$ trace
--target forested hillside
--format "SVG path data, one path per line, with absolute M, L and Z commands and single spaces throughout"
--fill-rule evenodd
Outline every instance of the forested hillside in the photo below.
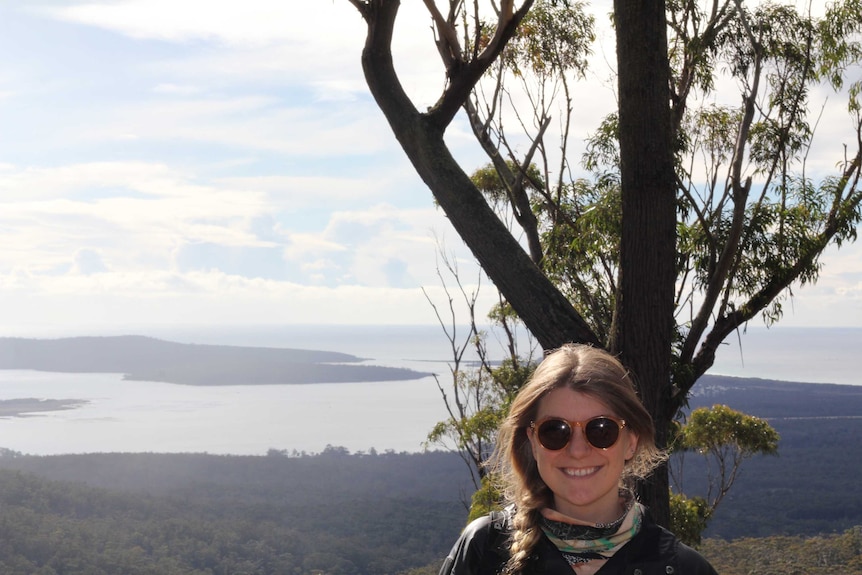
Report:
M 462 459 L 452 453 L 350 453 L 344 448 L 330 447 L 320 454 L 288 453 L 274 448 L 265 456 L 224 456 L 201 454 L 94 454 L 35 456 L 0 450 L 0 574 L 255 574 L 433 575 L 467 518 L 464 503 L 472 491 Z M 713 378 L 692 401 L 692 406 L 719 402 L 768 419 L 782 434 L 778 457 L 752 459 L 711 523 L 702 549 L 723 575 L 807 573 L 859 574 L 862 530 L 862 417 L 862 387 L 792 384 Z M 687 487 L 698 487 L 697 455 L 687 455 Z
M 463 524 L 464 511 L 451 478 L 461 462 L 439 455 L 348 455 L 334 448 L 319 456 L 288 458 L 280 454 L 254 458 L 195 455 L 86 455 L 51 458 L 3 457 L 3 463 L 38 468 L 46 475 L 64 475 L 75 479 L 54 482 L 23 471 L 0 469 L 0 574 L 130 575 L 135 574 L 295 574 L 328 573 L 350 575 L 391 574 L 439 561 Z M 417 486 L 415 475 L 428 479 Z
M 151 574 L 296 574 L 380 575 L 391 574 L 433 575 L 464 522 L 466 512 L 459 500 L 466 492 L 460 458 L 450 454 L 351 454 L 333 447 L 322 454 L 289 457 L 274 450 L 269 456 L 245 457 L 203 455 L 107 454 L 31 457 L 5 452 L 0 471 L 0 572 L 5 575 L 56 574 L 80 575 Z M 769 537 L 764 539 L 706 540 L 703 549 L 723 575 L 809 573 L 861 574 L 862 527 L 841 533 L 819 537 Z M 780 515 L 773 529 L 781 531 Z M 65 480 L 50 480 L 40 476 L 61 477 Z

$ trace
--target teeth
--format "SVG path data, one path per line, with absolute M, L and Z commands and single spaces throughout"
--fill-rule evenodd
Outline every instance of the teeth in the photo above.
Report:
M 577 477 L 583 477 L 592 474 L 599 468 L 595 467 L 591 468 L 577 468 L 579 469 L 567 468 L 563 469 L 564 473 L 570 476 Z

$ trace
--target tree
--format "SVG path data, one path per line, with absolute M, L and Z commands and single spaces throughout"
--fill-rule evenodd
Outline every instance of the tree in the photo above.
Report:
M 763 4 L 750 8 L 740 0 L 697 3 L 669 0 L 667 5 L 619 0 L 615 4 L 618 60 L 618 112 L 603 120 L 584 153 L 584 166 L 593 178 L 573 178 L 566 130 L 557 170 L 548 168 L 551 147 L 544 140 L 549 118 L 533 100 L 537 128 L 519 154 L 503 135 L 503 114 L 497 106 L 517 76 L 535 73 L 507 62 L 507 46 L 518 48 L 518 30 L 528 19 L 534 1 L 492 3 L 491 9 L 452 0 L 444 13 L 433 0 L 426 0 L 447 82 L 436 104 L 421 113 L 402 89 L 392 62 L 391 40 L 399 4 L 392 0 L 350 0 L 369 26 L 361 61 L 370 90 L 411 162 L 481 266 L 542 347 L 548 350 L 570 341 L 600 345 L 619 355 L 638 378 L 641 396 L 657 424 L 659 443 L 667 441 L 669 426 L 697 379 L 711 367 L 718 347 L 726 337 L 762 313 L 768 323 L 780 320 L 782 302 L 796 286 L 817 281 L 820 255 L 827 246 L 855 240 L 860 211 L 859 173 L 862 143 L 858 84 L 844 85 L 848 70 L 860 65 L 860 0 L 835 2 L 820 19 L 789 7 Z M 812 92 L 823 85 L 846 97 L 854 141 L 834 144 L 835 172 L 811 174 L 806 166 L 813 144 Z M 485 146 L 506 196 L 485 194 L 451 156 L 443 136 L 462 108 Z M 668 523 L 667 470 L 641 489 L 660 522 Z M 594 242 L 616 237 L 618 253 L 607 253 L 582 233 L 592 225 L 603 230 Z M 489 78 L 493 105 L 477 125 L 478 95 Z M 537 13 L 550 8 L 580 9 L 573 1 L 537 3 Z M 562 119 L 571 108 L 575 92 L 562 89 Z M 729 82 L 736 89 L 736 98 L 719 97 L 719 87 Z M 617 203 L 621 210 L 596 218 L 595 209 Z M 583 290 L 597 274 L 604 278 L 597 291 Z M 568 66 L 553 77 L 560 78 L 579 66 Z M 533 162 L 543 171 L 541 179 L 533 177 Z M 543 87 L 550 77 L 534 76 Z
M 469 321 L 465 334 L 459 338 L 458 316 L 454 308 L 454 300 L 439 264 L 437 273 L 447 300 L 448 318 L 423 289 L 449 343 L 452 359 L 449 365 L 452 384 L 450 395 L 436 373 L 434 377 L 449 416 L 446 420 L 437 423 L 427 436 L 426 447 L 433 445 L 450 446 L 466 461 L 475 491 L 487 485 L 485 479 L 488 471 L 485 465 L 493 449 L 497 430 L 517 389 L 527 380 L 533 369 L 532 350 L 523 353 L 518 347 L 518 322 L 503 301 L 489 315 L 494 325 L 499 327 L 504 335 L 504 345 L 509 355 L 498 365 L 494 366 L 488 356 L 486 342 L 487 334 L 480 328 L 476 318 L 476 305 L 479 290 L 468 292 L 461 280 L 456 261 L 441 251 L 442 267 L 451 277 L 467 310 Z M 469 361 L 466 355 L 472 349 L 475 353 L 475 360 Z
M 610 349 L 620 354 L 621 361 L 636 374 L 640 382 L 640 397 L 655 422 L 657 446 L 666 446 L 669 426 L 679 407 L 676 402 L 668 400 L 671 379 L 671 346 L 673 339 L 673 328 L 676 244 L 676 207 L 674 163 L 672 142 L 668 59 L 664 1 L 614 0 L 614 12 L 617 31 L 617 54 L 619 107 L 618 122 L 621 223 L 618 289 L 614 314 L 616 324 L 611 334 Z M 667 474 L 663 469 L 640 486 L 640 494 L 647 502 L 655 502 L 653 511 L 656 521 L 667 526 L 670 513 L 664 503 L 668 488 Z
M 684 425 L 677 426 L 670 447 L 677 456 L 670 469 L 676 493 L 671 495 L 671 526 L 684 542 L 694 545 L 700 544 L 702 533 L 721 502 L 736 480 L 744 460 L 759 454 L 766 455 L 776 455 L 778 451 L 779 434 L 767 421 L 740 412 L 723 405 L 715 405 L 710 408 L 698 408 L 691 413 Z M 683 476 L 684 456 L 685 452 L 693 452 L 702 456 L 706 463 L 707 479 L 706 493 L 702 496 L 688 496 L 684 494 Z

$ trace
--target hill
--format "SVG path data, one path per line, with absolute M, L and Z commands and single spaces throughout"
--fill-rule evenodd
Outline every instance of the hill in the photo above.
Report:
M 360 364 L 364 359 L 342 353 L 294 349 L 216 345 L 184 344 L 147 337 L 146 336 L 78 337 L 51 339 L 0 338 L 0 369 L 19 369 L 72 373 L 123 373 L 126 379 L 192 385 L 255 385 L 278 384 L 342 383 L 369 381 L 396 381 L 422 378 L 430 374 L 407 369 Z
M 217 456 L 202 454 L 90 454 L 39 457 L 0 452 L 0 572 L 9 575 L 38 573 L 198 575 L 217 573 L 380 575 L 433 575 L 464 524 L 467 512 L 461 500 L 470 493 L 459 456 L 449 453 L 351 453 L 332 446 L 319 455 L 287 455 L 274 449 L 268 456 Z M 753 540 L 738 532 L 732 542 L 717 538 L 705 539 L 703 550 L 723 574 L 820 572 L 847 575 L 862 573 L 862 530 L 857 527 L 825 536 L 802 535 L 778 536 L 786 527 L 780 514 L 762 515 L 754 508 L 748 518 L 774 534 Z
M 251 457 L 194 455 L 100 454 L 31 458 L 5 452 L 0 470 L 0 573 L 7 575 L 55 574 L 80 575 L 207 575 L 235 573 L 377 575 L 395 574 L 428 564 L 438 564 L 463 524 L 464 508 L 453 496 L 457 490 L 450 480 L 462 463 L 450 454 L 381 454 L 349 455 L 336 447 L 316 456 L 285 457 L 281 454 Z M 39 468 L 38 474 L 11 469 L 15 467 Z M 414 481 L 416 475 L 427 478 L 420 485 Z M 48 476 L 66 476 L 67 480 L 50 480 Z
M 0 573 L 211 573 L 232 572 L 365 575 L 432 574 L 466 520 L 465 504 L 473 490 L 457 453 L 350 453 L 341 447 L 329 447 L 320 454 L 290 453 L 273 448 L 267 456 L 221 456 L 200 454 L 114 453 L 31 456 L 0 449 Z M 728 575 L 746 572 L 778 573 L 792 564 L 801 569 L 813 561 L 823 573 L 862 573 L 862 485 L 862 387 L 796 383 L 707 376 L 700 381 L 690 407 L 720 403 L 769 420 L 781 435 L 778 457 L 762 457 L 747 461 L 740 477 L 707 529 L 704 551 Z M 703 486 L 705 472 L 696 455 L 686 456 L 686 492 L 693 496 Z

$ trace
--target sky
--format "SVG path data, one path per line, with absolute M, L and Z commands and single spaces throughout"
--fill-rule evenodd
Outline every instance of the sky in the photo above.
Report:
M 458 263 L 462 281 L 470 286 L 480 278 L 474 261 L 406 159 L 370 95 L 359 64 L 366 26 L 348 0 L 245 0 L 241 2 L 209 0 L 0 0 L 0 315 L 0 333 L 8 335 L 113 329 L 135 326 L 273 324 L 434 324 L 438 320 L 426 296 L 443 309 L 447 305 L 438 274 L 441 251 Z M 781 324 L 793 326 L 862 326 L 862 245 L 827 252 L 818 286 L 796 289 Z M 444 79 L 421 2 L 403 1 L 395 39 L 395 61 L 405 87 L 420 108 L 435 101 Z M 613 87 L 597 73 L 579 89 L 575 134 L 587 135 L 613 98 Z M 457 158 L 469 168 L 487 161 L 462 124 L 454 124 L 447 139 Z M 596 58 L 613 59 L 612 36 L 600 30 Z M 824 139 L 845 138 L 840 120 L 824 121 Z M 492 287 L 483 279 L 479 309 L 487 309 L 495 298 Z M 607 1 L 594 8 L 604 23 Z

